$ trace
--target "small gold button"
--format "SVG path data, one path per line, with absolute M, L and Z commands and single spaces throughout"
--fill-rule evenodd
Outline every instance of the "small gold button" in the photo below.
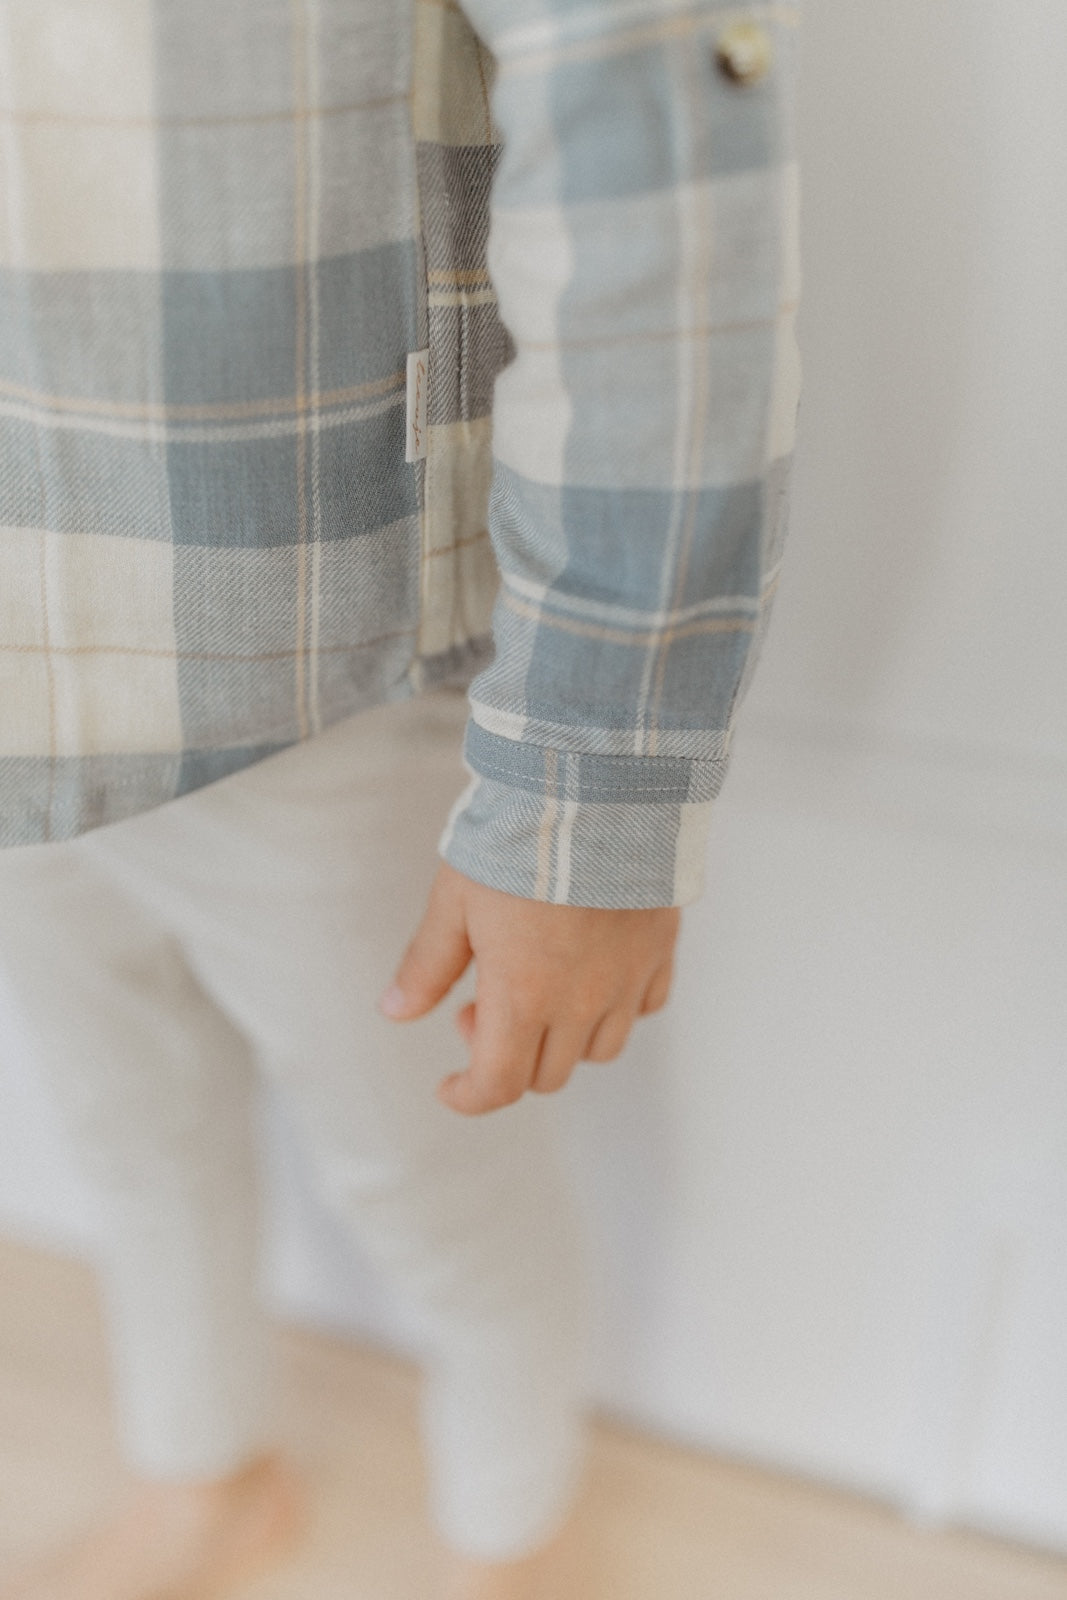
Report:
M 772 53 L 770 37 L 765 29 L 756 22 L 735 22 L 723 29 L 716 42 L 716 62 L 727 77 L 740 84 L 751 84 L 763 77 L 770 66 Z

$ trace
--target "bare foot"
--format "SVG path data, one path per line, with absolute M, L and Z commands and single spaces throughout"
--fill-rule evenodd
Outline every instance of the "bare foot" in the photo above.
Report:
M 234 1587 L 277 1562 L 296 1540 L 304 1520 L 303 1497 L 295 1474 L 277 1457 L 266 1454 L 228 1478 L 207 1483 L 183 1484 L 140 1481 L 119 1513 L 94 1532 L 0 1590 L 0 1600 L 163 1600 L 219 1600 Z
M 528 1561 L 509 1563 L 481 1563 L 457 1559 L 453 1564 L 448 1586 L 445 1591 L 445 1600 L 537 1600 L 536 1573 L 530 1570 Z
M 531 1556 L 519 1561 L 499 1563 L 486 1563 L 455 1555 L 450 1557 L 444 1600 L 559 1600 L 560 1590 L 553 1580 L 559 1569 L 559 1560 L 565 1544 L 573 1534 L 572 1524 L 568 1523 L 567 1527 L 548 1544 Z

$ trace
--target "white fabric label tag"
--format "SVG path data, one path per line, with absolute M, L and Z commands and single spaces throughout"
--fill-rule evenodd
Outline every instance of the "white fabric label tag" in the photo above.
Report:
M 429 350 L 408 353 L 407 360 L 406 449 L 405 460 L 411 463 L 426 457 L 428 367 Z

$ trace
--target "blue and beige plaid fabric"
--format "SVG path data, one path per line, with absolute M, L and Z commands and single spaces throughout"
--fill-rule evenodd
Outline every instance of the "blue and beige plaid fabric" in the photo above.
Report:
M 441 848 L 460 871 L 516 894 L 579 905 L 681 904 L 698 894 L 709 807 L 723 780 L 734 716 L 757 656 L 780 563 L 799 389 L 794 323 L 797 294 L 796 6 L 652 0 L 153 0 L 0 0 L 0 838 L 8 844 L 68 837 L 174 798 L 308 736 L 341 716 L 442 683 L 470 685 L 469 786 L 450 817 Z M 405 461 L 406 355 L 430 350 L 426 458 Z M 724 28 L 755 23 L 771 49 L 768 71 L 736 82 L 716 58 Z

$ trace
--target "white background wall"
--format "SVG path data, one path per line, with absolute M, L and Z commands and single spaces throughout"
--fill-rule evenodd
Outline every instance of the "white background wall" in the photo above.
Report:
M 706 900 L 688 914 L 674 1008 L 645 1026 L 623 1063 L 583 1068 L 559 1108 L 602 1257 L 604 1318 L 593 1378 L 601 1402 L 664 1433 L 881 1494 L 923 1516 L 969 1522 L 1067 1550 L 1067 628 L 1067 167 L 1067 9 L 1060 0 L 807 1 L 802 106 L 804 301 L 800 325 L 805 381 L 791 543 L 770 641 L 741 721 L 733 770 L 716 814 Z M 276 1178 L 274 1295 L 288 1311 L 405 1342 L 402 1316 L 306 1194 L 299 1156 L 267 1107 Z M 0 1223 L 21 1235 L 83 1244 L 94 1225 L 9 1016 L 0 1063 Z

